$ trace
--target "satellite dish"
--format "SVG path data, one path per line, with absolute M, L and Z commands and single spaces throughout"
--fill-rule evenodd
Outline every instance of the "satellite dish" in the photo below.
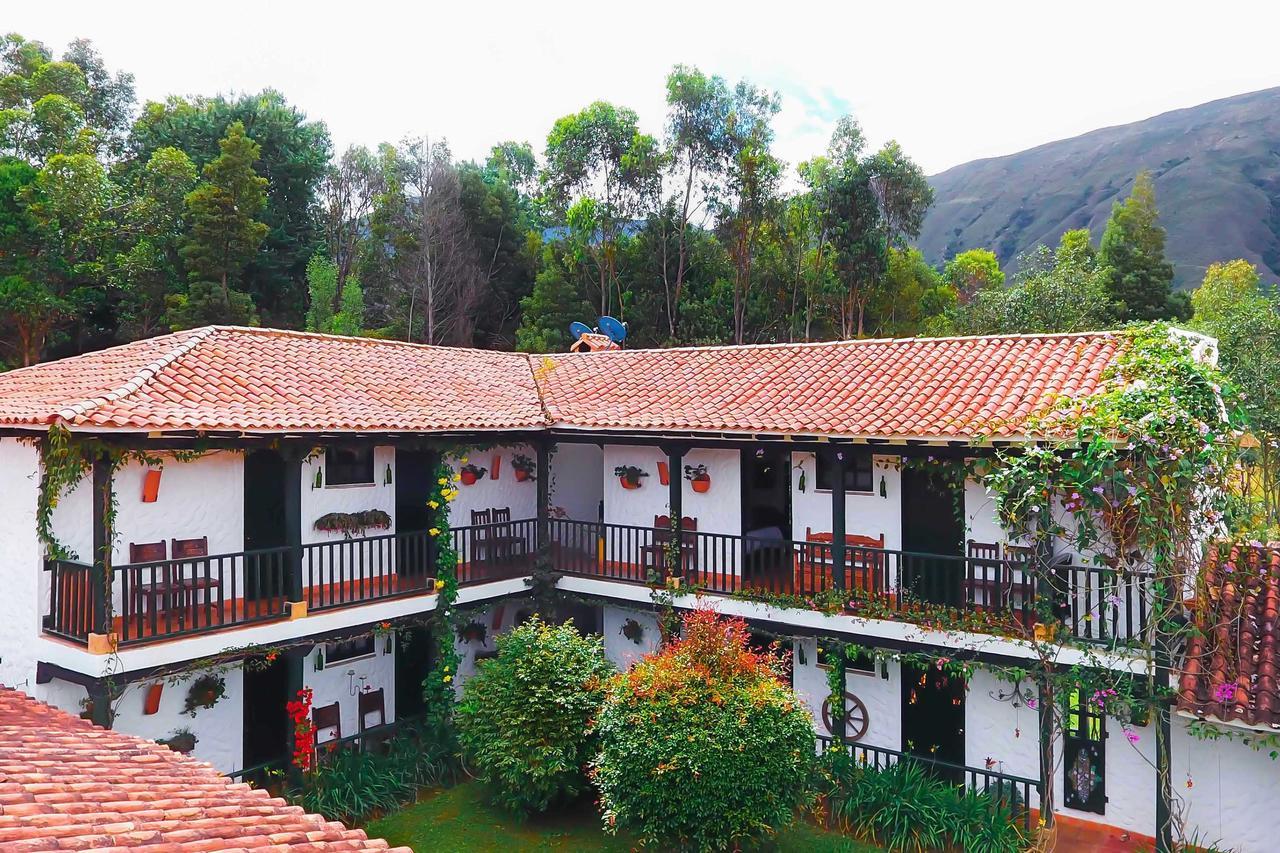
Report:
M 584 323 L 575 321 L 570 324 L 569 329 L 575 340 L 581 339 L 584 334 L 590 334 L 593 330 Z
M 612 317 L 606 315 L 599 318 L 598 322 L 599 330 L 616 343 L 620 344 L 625 340 L 627 332 L 626 325 L 620 321 Z

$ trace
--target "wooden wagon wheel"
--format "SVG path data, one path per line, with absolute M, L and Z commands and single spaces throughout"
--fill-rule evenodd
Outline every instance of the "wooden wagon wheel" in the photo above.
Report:
M 846 742 L 857 742 L 864 736 L 869 726 L 869 713 L 864 703 L 853 693 L 846 691 L 844 695 L 845 712 L 844 717 L 845 738 Z M 834 735 L 834 729 L 830 706 L 830 695 L 823 701 L 822 712 L 823 722 L 828 732 Z

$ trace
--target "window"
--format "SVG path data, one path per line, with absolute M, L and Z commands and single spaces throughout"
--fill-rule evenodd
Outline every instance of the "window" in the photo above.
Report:
M 845 492 L 864 492 L 869 493 L 873 491 L 873 462 L 871 452 L 845 450 Z M 817 457 L 816 470 L 816 490 L 821 491 L 831 491 L 833 486 L 832 466 L 826 454 L 819 453 Z
M 359 448 L 325 448 L 325 484 L 331 486 L 359 484 L 366 485 L 374 483 L 374 448 L 370 446 Z
M 873 655 L 868 651 L 864 649 L 859 651 L 857 655 L 849 657 L 846 661 L 846 673 L 858 673 L 872 675 L 876 674 L 876 661 Z M 830 670 L 833 664 L 831 651 L 819 641 L 818 667 Z
M 363 636 L 344 641 L 329 643 L 325 643 L 324 658 L 326 666 L 362 657 L 371 656 L 375 653 L 374 638 L 373 634 L 368 634 Z

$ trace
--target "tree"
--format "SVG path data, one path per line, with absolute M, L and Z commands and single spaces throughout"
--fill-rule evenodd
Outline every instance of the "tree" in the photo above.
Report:
M 267 181 L 253 170 L 261 152 L 258 144 L 247 136 L 242 122 L 234 122 L 219 146 L 222 153 L 203 168 L 201 184 L 185 197 L 190 229 L 180 251 L 190 271 L 191 285 L 186 295 L 176 297 L 172 300 L 174 325 L 180 328 L 212 322 L 251 324 L 256 320 L 251 297 L 234 286 L 240 283 L 245 266 L 258 250 L 267 234 L 269 226 L 256 219 L 265 205 Z
M 1087 229 L 1064 232 L 1055 252 L 1042 245 L 1019 258 L 1018 272 L 1009 288 L 987 287 L 976 292 L 968 303 L 959 305 L 950 313 L 946 331 L 962 334 L 1044 333 L 1101 330 L 1115 324 L 1122 308 L 1110 296 L 1111 273 L 1090 244 Z
M 934 193 L 921 169 L 903 151 L 896 141 L 892 140 L 863 164 L 878 204 L 887 245 L 899 249 L 905 248 L 907 238 L 918 237 L 927 211 L 933 201 Z
M 733 91 L 732 108 L 727 121 L 727 155 L 724 186 L 714 205 L 733 270 L 733 341 L 740 344 L 746 340 L 746 323 L 753 279 L 752 274 L 759 238 L 776 207 L 782 165 L 769 150 L 774 136 L 772 121 L 780 106 L 777 96 L 741 80 Z
M 608 831 L 631 830 L 646 844 L 662 849 L 696 850 L 730 849 L 790 824 L 808 795 L 813 760 L 814 728 L 808 711 L 786 683 L 776 656 L 750 651 L 747 623 L 703 610 L 685 616 L 681 635 L 611 680 L 598 721 L 601 749 L 593 773 Z
M 534 212 L 529 198 L 522 193 L 531 185 L 511 167 L 465 163 L 458 167 L 460 207 L 474 246 L 480 274 L 478 299 L 471 345 L 507 349 L 513 345 L 519 318 L 520 300 L 530 293 L 540 248 L 536 233 L 532 229 Z
M 574 799 L 590 788 L 585 770 L 598 749 L 593 725 L 604 699 L 605 686 L 614 669 L 606 657 L 601 637 L 580 635 L 571 622 L 558 626 L 547 624 L 536 617 L 497 638 L 497 657 L 483 663 L 465 685 L 463 698 L 455 713 L 460 743 L 480 777 L 489 784 L 498 803 L 517 812 L 539 813 Z
M 1112 299 L 1123 306 L 1122 320 L 1153 320 L 1171 316 L 1173 266 L 1164 259 L 1165 231 L 1159 224 L 1153 181 L 1149 172 L 1143 171 L 1136 176 L 1130 195 L 1126 200 L 1115 204 L 1103 234 L 1099 251 L 1102 264 L 1110 269 L 1109 290 Z
M 322 248 L 324 238 L 317 215 L 316 193 L 330 163 L 331 147 L 327 129 L 322 122 L 311 121 L 278 92 L 267 90 L 230 99 L 222 97 L 185 99 L 171 98 L 164 103 L 147 103 L 130 131 L 123 170 L 140 170 L 157 148 L 172 147 L 183 150 L 200 169 L 220 155 L 220 140 L 226 137 L 232 124 L 239 121 L 260 148 L 255 170 L 267 180 L 266 204 L 255 218 L 269 228 L 256 253 L 244 266 L 240 288 L 251 296 L 254 310 L 267 324 L 289 328 L 301 328 L 307 305 L 306 266 L 315 251 Z
M 580 220 L 589 215 L 594 234 L 587 244 L 598 269 L 599 307 L 601 314 L 622 313 L 622 296 L 617 290 L 616 260 L 617 242 L 622 224 L 636 216 L 658 195 L 660 159 L 655 139 L 639 131 L 636 112 L 598 100 L 579 112 L 558 119 L 547 137 L 543 178 L 544 196 L 551 210 L 565 221 L 574 207 Z
M 332 313 L 339 311 L 344 299 L 346 283 L 357 265 L 364 237 L 367 233 L 375 199 L 382 189 L 382 175 L 376 156 L 363 146 L 349 146 L 337 161 L 329 166 L 319 187 L 322 225 L 329 257 L 334 261 L 335 281 L 328 310 Z M 316 294 L 311 265 L 314 259 L 307 266 L 309 293 L 308 325 L 314 311 Z
M 1001 288 L 1005 282 L 1005 275 L 1000 266 L 998 258 L 990 249 L 972 249 L 959 253 L 946 263 L 942 276 L 954 290 L 960 303 L 967 303 L 979 292 L 988 288 Z
M 364 322 L 363 292 L 358 278 L 353 275 L 349 276 L 339 302 L 337 312 L 333 309 L 338 282 L 338 266 L 321 253 L 317 253 L 308 264 L 307 272 L 309 288 L 310 304 L 307 316 L 306 331 L 352 336 L 361 334 Z
M 888 244 L 871 175 L 861 162 L 847 161 L 836 168 L 827 187 L 825 206 L 835 267 L 844 289 L 838 307 L 841 337 L 847 338 L 864 335 L 866 325 L 866 312 L 888 266 Z
M 561 243 L 552 243 L 542 247 L 540 267 L 530 294 L 521 300 L 521 323 L 516 333 L 516 349 L 527 352 L 564 352 L 573 343 L 568 330 L 570 323 L 591 317 L 592 308 L 582 278 L 578 273 L 579 266 L 571 257 L 572 249 Z
M 688 272 L 689 254 L 689 231 L 692 219 L 708 197 L 718 191 L 715 183 L 725 171 L 730 150 L 729 123 L 734 104 L 726 83 L 720 76 L 707 76 L 695 67 L 676 65 L 666 80 L 668 113 L 666 134 L 667 158 L 679 184 L 673 200 L 671 220 L 675 231 L 675 275 L 669 269 L 666 240 L 662 241 L 661 275 L 664 288 L 666 320 L 670 339 L 677 339 L 681 298 Z
M 529 142 L 506 141 L 492 147 L 484 167 L 497 178 L 512 188 L 524 199 L 531 200 L 537 191 L 538 169 L 536 158 Z

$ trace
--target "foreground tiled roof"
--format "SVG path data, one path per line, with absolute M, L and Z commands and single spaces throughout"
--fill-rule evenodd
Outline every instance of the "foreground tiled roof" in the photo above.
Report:
M 848 341 L 827 343 L 621 351 L 539 356 L 259 329 L 208 326 L 0 375 L 0 424 L 37 426 L 61 421 L 75 428 L 273 432 L 431 431 L 559 427 L 593 429 L 797 434 L 826 436 L 956 438 L 1018 436 L 1028 415 L 1045 410 L 1055 399 L 1092 393 L 1123 340 L 1110 333 Z
M 1280 545 L 1238 545 L 1212 547 L 1204 565 L 1204 590 L 1196 606 L 1194 635 L 1188 640 L 1185 665 L 1179 682 L 1178 707 L 1202 717 L 1211 716 L 1223 721 L 1239 721 L 1248 725 L 1280 729 L 1280 614 Z
M 349 338 L 284 331 L 227 327 L 210 327 L 142 341 L 0 375 L 0 424 L 66 422 L 70 425 L 141 430 L 280 431 L 434 431 L 514 428 L 542 425 L 543 414 L 525 356 L 509 353 L 427 346 L 363 338 Z
M 153 742 L 101 728 L 36 701 L 19 692 L 0 687 L 0 849 L 10 853 L 58 850 L 113 850 L 124 848 L 194 851 L 267 849 L 289 851 L 385 850 L 388 844 L 271 797 L 268 793 L 222 777 L 210 767 Z
M 1105 333 L 1088 334 L 844 341 L 827 343 L 605 352 L 556 356 L 536 374 L 550 418 L 566 425 L 597 428 L 690 430 L 872 437 L 968 438 L 977 435 L 1017 435 L 1026 416 L 1044 410 L 1058 396 L 1074 397 L 1091 393 L 1118 350 L 1121 338 Z

